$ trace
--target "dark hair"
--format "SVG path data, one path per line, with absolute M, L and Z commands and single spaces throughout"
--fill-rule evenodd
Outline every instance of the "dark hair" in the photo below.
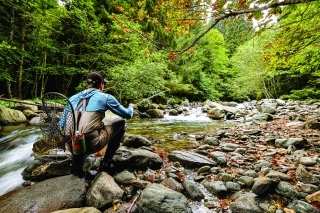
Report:
M 98 86 L 102 81 L 104 84 L 107 83 L 107 81 L 100 72 L 92 72 L 87 75 L 86 81 L 88 85 L 88 87 L 98 87 Z

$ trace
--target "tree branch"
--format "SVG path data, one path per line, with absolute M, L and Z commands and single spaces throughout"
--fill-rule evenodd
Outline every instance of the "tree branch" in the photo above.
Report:
M 246 14 L 263 11 L 269 9 L 278 7 L 282 6 L 300 4 L 313 2 L 318 0 L 284 0 L 286 1 L 278 2 L 260 7 L 247 9 L 236 11 L 225 11 L 220 17 L 216 18 L 212 24 L 204 31 L 191 42 L 188 46 L 181 50 L 176 50 L 162 49 L 172 52 L 176 52 L 181 54 L 185 52 L 193 46 L 206 34 L 213 28 L 222 20 L 226 19 L 230 17 L 234 17 L 239 15 Z

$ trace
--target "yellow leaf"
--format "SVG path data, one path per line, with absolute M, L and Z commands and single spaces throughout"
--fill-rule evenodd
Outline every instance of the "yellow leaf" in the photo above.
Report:
M 120 202 L 118 203 L 113 204 L 113 210 L 115 211 L 119 209 L 121 204 Z

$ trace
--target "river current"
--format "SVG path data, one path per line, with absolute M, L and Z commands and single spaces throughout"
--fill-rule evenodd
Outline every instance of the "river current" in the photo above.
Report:
M 127 121 L 127 133 L 136 134 L 152 139 L 157 142 L 153 145 L 168 152 L 176 150 L 188 149 L 193 142 L 195 142 L 195 136 L 198 134 L 214 134 L 217 128 L 225 127 L 229 125 L 225 122 L 214 121 L 209 118 L 198 109 L 196 109 L 187 115 L 172 116 L 166 115 L 161 119 L 131 119 Z M 9 192 L 21 186 L 24 181 L 22 178 L 21 173 L 26 166 L 33 160 L 32 151 L 33 144 L 43 136 L 39 127 L 40 126 L 25 125 L 7 126 L 2 126 L 0 130 L 0 196 Z

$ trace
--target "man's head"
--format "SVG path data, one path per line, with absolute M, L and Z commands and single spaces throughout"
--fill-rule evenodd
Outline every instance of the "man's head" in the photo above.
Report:
M 89 88 L 99 88 L 101 85 L 102 83 L 103 85 L 108 82 L 107 81 L 100 72 L 93 72 L 89 73 L 86 79 L 86 81 L 88 85 Z

